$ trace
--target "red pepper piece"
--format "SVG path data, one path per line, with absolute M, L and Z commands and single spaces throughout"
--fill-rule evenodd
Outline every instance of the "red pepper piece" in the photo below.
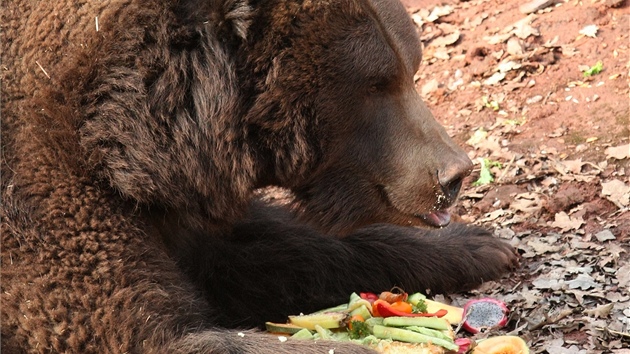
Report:
M 361 292 L 360 295 L 361 298 L 368 301 L 368 302 L 372 303 L 380 298 L 379 297 L 377 294 L 369 292 Z
M 389 304 L 385 301 L 380 299 L 376 299 L 372 304 L 372 315 L 375 317 L 382 317 L 378 310 L 378 306 L 376 306 L 380 303 L 382 303 Z
M 374 303 L 375 310 L 380 316 L 385 318 L 394 316 L 401 317 L 443 317 L 449 312 L 445 309 L 441 309 L 434 313 L 408 313 L 400 311 L 395 309 L 388 303 L 384 301 L 378 301 Z

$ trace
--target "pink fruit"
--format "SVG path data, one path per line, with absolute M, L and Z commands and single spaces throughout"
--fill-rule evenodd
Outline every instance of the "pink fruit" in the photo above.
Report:
M 453 343 L 459 346 L 458 354 L 464 354 L 469 352 L 475 346 L 476 342 L 468 338 L 456 338 Z
M 483 299 L 472 300 L 468 301 L 464 307 L 464 313 L 465 319 L 462 327 L 467 331 L 474 334 L 479 332 L 483 329 L 492 328 L 499 328 L 505 326 L 508 320 L 508 310 L 504 302 L 490 298 L 481 298 Z

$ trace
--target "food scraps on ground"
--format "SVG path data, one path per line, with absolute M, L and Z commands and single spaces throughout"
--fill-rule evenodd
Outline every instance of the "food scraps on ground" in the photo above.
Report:
M 305 315 L 289 316 L 289 323 L 276 323 L 266 322 L 267 330 L 272 333 L 289 336 L 291 340 L 321 340 L 350 341 L 373 348 L 382 353 L 430 353 L 437 354 L 449 351 L 465 353 L 475 349 L 475 341 L 467 338 L 456 338 L 452 326 L 456 326 L 463 320 L 463 327 L 470 331 L 480 330 L 486 327 L 504 326 L 507 321 L 507 309 L 503 303 L 492 299 L 471 300 L 465 309 L 448 305 L 428 299 L 421 293 L 408 294 L 402 291 L 377 294 L 367 292 L 351 295 L 348 303 Z M 503 342 L 497 342 L 508 349 L 511 345 L 516 348 L 514 340 L 508 338 Z M 517 351 L 508 351 L 504 353 L 521 353 Z M 498 317 L 497 308 L 503 315 Z M 469 315 L 464 321 L 464 312 Z M 484 313 L 490 313 L 489 319 Z M 495 354 L 504 352 L 491 352 Z

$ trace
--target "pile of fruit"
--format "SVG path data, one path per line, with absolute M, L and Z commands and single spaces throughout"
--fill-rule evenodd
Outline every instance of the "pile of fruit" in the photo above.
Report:
M 290 339 L 352 341 L 356 343 L 369 346 L 382 353 L 441 353 L 450 352 L 480 354 L 528 354 L 529 350 L 526 344 L 521 338 L 513 336 L 499 336 L 481 340 L 477 342 L 468 338 L 456 338 L 453 326 L 458 326 L 473 334 L 488 329 L 493 329 L 505 326 L 508 320 L 508 310 L 504 303 L 494 299 L 487 298 L 469 301 L 463 308 L 448 305 L 428 299 L 421 293 L 408 294 L 402 291 L 394 292 L 385 291 L 380 294 L 368 293 L 352 294 L 348 303 L 306 315 L 289 316 L 289 323 L 266 323 L 267 330 L 272 333 L 290 337 Z

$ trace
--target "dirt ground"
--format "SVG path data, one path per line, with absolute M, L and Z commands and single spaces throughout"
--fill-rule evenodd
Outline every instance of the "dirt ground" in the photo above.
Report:
M 522 256 L 521 268 L 499 282 L 489 282 L 477 291 L 443 300 L 461 305 L 471 298 L 487 296 L 502 299 L 512 311 L 508 328 L 478 334 L 475 338 L 509 333 L 524 338 L 535 353 L 630 353 L 630 119 L 630 9 L 628 0 L 507 1 L 489 0 L 403 0 L 420 31 L 424 46 L 423 65 L 416 76 L 418 89 L 436 117 L 468 152 L 476 166 L 454 211 L 464 220 L 494 228 L 499 236 L 511 241 Z

